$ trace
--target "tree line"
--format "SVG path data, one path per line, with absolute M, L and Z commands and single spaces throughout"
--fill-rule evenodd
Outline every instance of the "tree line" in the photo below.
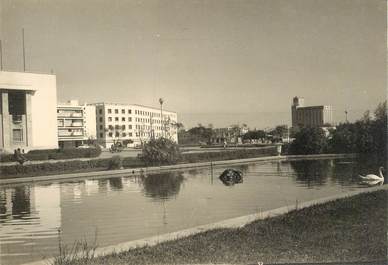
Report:
M 301 128 L 294 136 L 295 139 L 289 147 L 289 153 L 294 154 L 309 154 L 332 153 L 355 153 L 375 155 L 381 158 L 387 158 L 387 103 L 386 101 L 379 104 L 372 115 L 367 110 L 360 119 L 352 123 L 348 122 L 339 124 L 337 127 L 326 132 L 322 128 L 314 127 L 309 127 Z

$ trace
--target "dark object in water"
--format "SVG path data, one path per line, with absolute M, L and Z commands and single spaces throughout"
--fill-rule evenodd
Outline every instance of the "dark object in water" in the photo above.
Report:
M 220 179 L 225 185 L 229 186 L 243 182 L 242 172 L 237 170 L 231 169 L 226 169 L 219 177 Z

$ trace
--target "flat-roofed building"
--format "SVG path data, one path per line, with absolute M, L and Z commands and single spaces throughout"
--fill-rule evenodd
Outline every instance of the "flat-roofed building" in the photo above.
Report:
M 134 104 L 97 103 L 92 104 L 96 109 L 97 141 L 105 147 L 109 147 L 116 142 L 127 143 L 131 143 L 135 146 L 147 141 L 152 138 L 166 137 L 171 139 L 176 142 L 178 141 L 176 124 L 177 122 L 177 113 L 163 109 L 162 112 L 163 117 L 161 117 L 161 109 Z
M 19 72 L 0 71 L 0 150 L 12 151 L 18 148 L 23 149 L 26 151 L 33 149 L 49 149 L 58 147 L 56 107 L 57 103 L 56 98 L 57 94 L 56 89 L 56 76 L 51 74 L 42 74 Z
M 292 127 L 304 127 L 308 126 L 315 127 L 330 127 L 333 122 L 333 117 L 332 113 L 333 111 L 332 106 L 327 105 L 315 106 L 304 106 L 304 98 L 294 97 L 293 99 L 293 103 L 291 107 L 292 117 Z
M 78 100 L 71 100 L 65 103 L 59 103 L 57 107 L 58 135 L 59 146 L 62 148 L 66 148 L 77 147 L 84 144 L 89 140 L 96 140 L 96 115 L 95 106 L 84 104 L 83 105 L 79 104 Z

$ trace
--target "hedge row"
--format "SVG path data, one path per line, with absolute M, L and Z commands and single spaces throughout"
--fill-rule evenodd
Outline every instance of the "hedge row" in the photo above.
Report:
M 37 164 L 33 164 L 2 166 L 0 168 L 0 178 L 4 178 L 3 179 L 16 176 L 20 177 L 27 176 L 34 176 L 52 174 L 60 174 L 73 172 L 80 171 L 89 171 L 95 169 L 101 170 L 108 169 L 110 165 L 112 158 L 108 158 L 104 159 L 94 159 L 86 161 L 77 160 L 58 162 L 53 163 L 47 162 Z M 124 167 L 129 168 L 141 167 L 145 165 L 137 158 L 130 157 L 126 158 L 122 161 Z
M 182 162 L 185 163 L 202 162 L 207 161 L 226 160 L 239 159 L 259 157 L 266 156 L 276 155 L 276 147 L 270 147 L 272 148 L 252 149 L 241 149 L 230 151 L 224 150 L 226 151 L 212 152 L 194 153 L 190 153 L 182 154 Z
M 77 148 L 70 148 L 68 149 L 54 149 L 32 150 L 24 155 L 29 161 L 46 160 L 52 159 L 55 160 L 63 159 L 86 158 L 91 158 L 98 157 L 101 153 L 101 148 L 87 148 L 83 149 Z M 11 162 L 15 161 L 13 153 L 12 154 L 0 155 L 0 162 Z
M 105 159 L 94 159 L 86 161 L 75 160 L 50 163 L 48 162 L 36 164 L 15 165 L 5 166 L 0 166 L 0 178 L 20 177 L 27 176 L 33 176 L 53 174 L 61 174 L 75 172 L 95 170 L 105 170 L 110 168 L 114 158 L 107 158 Z M 182 154 L 180 163 L 187 163 L 222 160 L 239 159 L 275 155 L 276 153 L 276 148 L 254 149 L 247 149 L 228 151 L 213 152 L 193 153 Z M 127 157 L 122 159 L 122 166 L 125 168 L 132 168 L 145 167 L 146 163 L 135 157 Z

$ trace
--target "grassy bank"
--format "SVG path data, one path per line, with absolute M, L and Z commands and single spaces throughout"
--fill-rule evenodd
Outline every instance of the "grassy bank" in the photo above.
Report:
M 86 262 L 71 262 L 66 264 L 82 265 L 89 264 L 134 264 L 209 263 L 248 263 L 255 264 L 259 261 L 266 263 L 299 262 L 332 262 L 385 260 L 387 256 L 386 228 L 388 191 L 383 190 L 370 193 L 363 194 L 291 212 L 285 215 L 256 221 L 240 229 L 220 229 L 206 232 L 178 240 L 162 243 L 153 247 L 144 247 L 117 254 L 92 259 Z
M 39 176 L 64 174 L 71 173 L 77 173 L 115 169 L 124 168 L 136 168 L 154 166 L 155 164 L 149 164 L 135 157 L 123 157 L 121 162 L 117 163 L 117 158 L 111 157 L 113 158 L 100 159 L 64 161 L 52 163 L 46 162 L 35 164 L 16 165 L 0 166 L 0 179 L 4 179 Z M 205 162 L 226 160 L 261 157 L 275 155 L 275 147 L 271 148 L 246 149 L 236 150 L 229 150 L 214 152 L 192 153 L 183 153 L 178 163 L 186 163 Z M 156 164 L 158 165 L 167 165 L 165 164 Z

